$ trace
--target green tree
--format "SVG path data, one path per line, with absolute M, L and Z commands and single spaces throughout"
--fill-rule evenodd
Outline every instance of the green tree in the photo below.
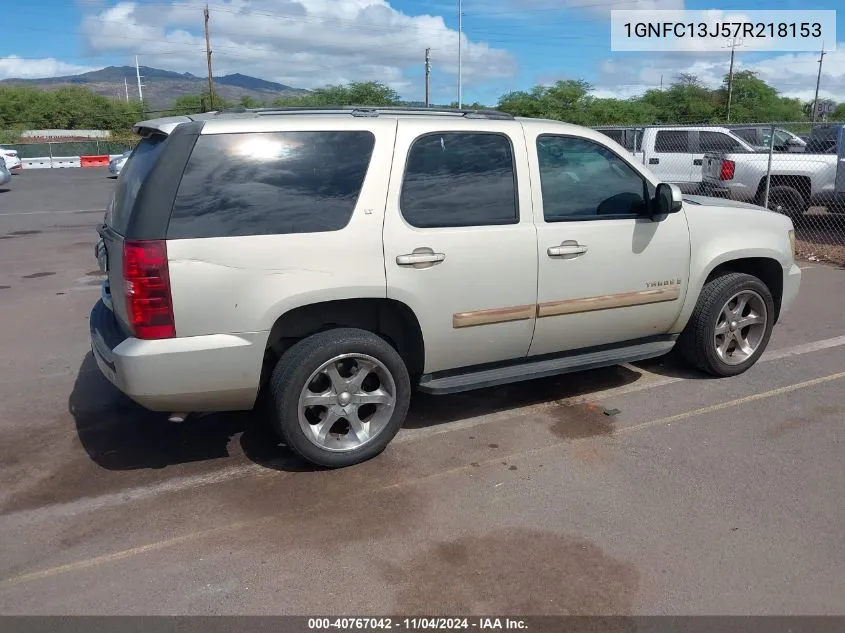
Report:
M 211 111 L 211 100 L 209 100 L 209 93 L 207 90 L 200 94 L 186 95 L 178 97 L 169 115 L 174 116 L 181 116 Z M 213 105 L 214 103 L 214 110 L 220 110 L 230 108 L 233 106 L 214 91 Z
M 290 97 L 280 97 L 272 103 L 278 106 L 329 106 L 333 105 L 342 106 L 356 105 L 385 106 L 399 105 L 401 103 L 399 95 L 391 88 L 384 84 L 374 81 L 354 82 L 347 85 L 331 85 L 319 88 L 306 95 Z
M 776 89 L 770 86 L 758 77 L 756 73 L 747 70 L 734 73 L 732 85 L 730 122 L 741 122 L 790 121 L 803 119 L 802 103 L 798 100 L 781 97 Z M 726 114 L 727 107 L 728 79 L 726 74 L 721 88 L 716 91 L 719 104 Z
M 498 109 L 519 116 L 552 119 L 578 123 L 582 123 L 588 119 L 587 110 L 590 101 L 588 94 L 592 88 L 588 82 L 581 80 L 561 80 L 550 86 L 536 86 L 530 91 L 518 91 L 505 94 L 499 100 Z
M 239 106 L 245 108 L 257 108 L 262 106 L 263 104 L 252 97 L 248 95 L 243 95 L 239 101 Z
M 30 87 L 9 86 L 0 88 L 0 129 L 30 129 L 51 128 L 70 129 L 91 128 L 108 130 L 128 129 L 134 123 L 143 118 L 143 110 L 138 102 L 127 102 L 102 96 L 80 86 L 68 86 L 49 91 Z

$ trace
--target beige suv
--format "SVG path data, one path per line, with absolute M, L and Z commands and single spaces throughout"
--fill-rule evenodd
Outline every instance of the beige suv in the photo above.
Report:
M 111 382 L 141 405 L 182 419 L 190 412 L 251 409 L 262 394 L 272 406 L 274 424 L 287 445 L 311 462 L 329 467 L 352 465 L 381 453 L 403 424 L 413 390 L 444 394 L 660 356 L 677 346 L 694 366 L 717 376 L 740 374 L 754 364 L 766 347 L 773 325 L 799 292 L 800 271 L 794 262 L 790 219 L 751 205 L 681 195 L 677 188 L 660 182 L 622 147 L 598 131 L 551 121 L 520 119 L 489 111 L 340 108 L 331 110 L 246 110 L 146 121 L 135 126 L 142 139 L 121 172 L 95 251 L 108 279 L 91 316 L 92 349 L 100 369 Z

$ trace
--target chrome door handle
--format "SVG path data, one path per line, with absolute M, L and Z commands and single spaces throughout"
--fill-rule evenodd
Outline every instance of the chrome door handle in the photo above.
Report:
M 445 254 L 441 253 L 422 253 L 414 253 L 396 256 L 396 264 L 404 266 L 409 266 L 421 264 L 432 264 L 444 261 L 445 259 Z
M 550 247 L 547 249 L 548 257 L 561 257 L 582 255 L 588 251 L 588 246 L 577 245 L 565 245 Z

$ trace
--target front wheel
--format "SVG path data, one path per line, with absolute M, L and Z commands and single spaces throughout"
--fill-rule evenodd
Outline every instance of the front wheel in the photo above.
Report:
M 394 348 L 382 338 L 365 330 L 342 328 L 316 334 L 299 341 L 282 355 L 271 377 L 271 395 L 275 427 L 286 444 L 306 460 L 323 467 L 336 468 L 363 462 L 381 453 L 397 433 L 406 418 L 410 400 L 410 379 L 404 362 Z
M 728 273 L 708 281 L 704 286 L 690 319 L 679 340 L 679 350 L 684 358 L 695 367 L 707 373 L 722 377 L 741 374 L 751 367 L 764 352 L 770 338 L 775 316 L 774 302 L 769 288 L 758 278 L 742 273 Z

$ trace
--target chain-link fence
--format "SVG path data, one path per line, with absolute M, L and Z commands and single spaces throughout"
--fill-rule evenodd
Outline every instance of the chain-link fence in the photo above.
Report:
M 803 258 L 835 262 L 845 266 L 845 123 L 770 122 L 756 124 L 620 126 L 595 126 L 598 130 L 623 145 L 662 181 L 677 184 L 685 193 L 712 196 L 760 205 L 790 216 L 795 224 L 798 254 Z
M 133 146 L 129 143 L 112 141 L 93 140 L 87 141 L 52 142 L 32 143 L 4 144 L 6 148 L 17 150 L 19 157 L 23 159 L 32 158 L 44 158 L 93 155 L 112 155 L 121 154 Z

